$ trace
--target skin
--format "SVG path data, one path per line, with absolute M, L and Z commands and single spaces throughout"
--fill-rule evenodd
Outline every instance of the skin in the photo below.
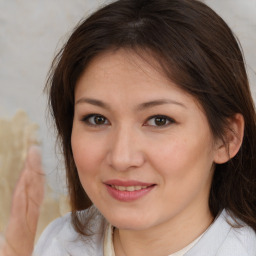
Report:
M 36 230 L 40 212 L 40 207 L 42 203 L 44 194 L 44 184 L 45 180 L 41 164 L 41 156 L 40 151 L 37 146 L 32 146 L 29 150 L 25 165 L 15 189 L 13 197 L 12 206 L 9 222 L 5 234 L 5 238 L 0 246 L 0 256 L 31 256 L 33 251 Z
M 206 230 L 213 221 L 208 205 L 209 194 L 214 168 L 214 163 L 226 160 L 225 150 L 221 142 L 213 139 L 206 117 L 197 101 L 165 77 L 154 65 L 154 61 L 148 57 L 149 63 L 134 54 L 123 50 L 108 52 L 97 57 L 92 61 L 79 80 L 75 89 L 75 103 L 73 127 L 71 140 L 73 153 L 79 176 L 84 189 L 94 204 L 108 221 L 116 228 L 114 234 L 114 246 L 116 255 L 151 255 L 164 256 L 175 252 L 185 247 Z M 133 180 L 155 184 L 154 188 L 147 194 L 141 198 L 130 202 L 122 202 L 115 199 L 108 193 L 104 181 L 115 179 L 124 181 Z M 95 124 L 94 116 L 87 118 L 91 114 L 97 114 L 103 117 L 103 124 Z M 156 122 L 155 115 L 164 115 L 166 123 L 162 125 Z

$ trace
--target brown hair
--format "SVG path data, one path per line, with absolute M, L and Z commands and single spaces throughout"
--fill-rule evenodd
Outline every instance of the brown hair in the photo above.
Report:
M 224 208 L 228 210 L 233 217 L 238 217 L 256 231 L 256 174 L 255 170 L 256 162 L 256 124 L 255 111 L 250 91 L 242 54 L 238 42 L 230 29 L 222 19 L 212 10 L 204 4 L 195 0 L 119 0 L 100 9 L 78 25 L 67 42 L 55 58 L 48 80 L 49 98 L 50 107 L 54 118 L 65 158 L 68 185 L 72 209 L 72 218 L 74 226 L 79 233 L 85 234 L 84 227 L 79 220 L 80 211 L 92 205 L 80 182 L 72 154 L 71 137 L 74 107 L 74 90 L 78 79 L 94 57 L 104 52 L 121 48 L 131 50 L 139 54 L 144 53 L 153 55 L 169 78 L 184 90 L 195 97 L 203 108 L 214 136 L 223 139 L 224 133 L 228 126 L 228 119 L 238 113 L 243 115 L 245 122 L 244 138 L 240 149 L 236 156 L 226 163 L 216 166 L 210 193 L 209 206 L 214 217 Z

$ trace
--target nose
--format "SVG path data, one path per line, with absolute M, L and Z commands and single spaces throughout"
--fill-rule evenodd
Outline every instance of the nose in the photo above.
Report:
M 128 170 L 132 168 L 137 168 L 143 165 L 144 161 L 144 156 L 142 148 L 142 144 L 140 142 L 140 137 L 137 130 L 136 132 L 133 128 L 123 127 L 112 133 L 110 144 L 110 148 L 107 157 L 108 164 L 113 168 L 118 171 L 124 171 Z

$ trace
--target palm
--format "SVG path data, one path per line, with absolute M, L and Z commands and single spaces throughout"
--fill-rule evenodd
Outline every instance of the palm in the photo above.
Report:
M 44 192 L 44 177 L 41 164 L 41 157 L 38 148 L 33 146 L 29 151 L 26 161 L 24 169 L 19 179 L 14 193 L 9 223 L 5 235 L 5 241 L 0 250 L 2 256 L 29 256 L 32 254 L 36 231 L 40 210 L 40 205 L 42 204 Z

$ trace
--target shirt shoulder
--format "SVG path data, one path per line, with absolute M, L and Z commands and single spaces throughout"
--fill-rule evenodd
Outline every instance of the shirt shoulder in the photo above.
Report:
M 221 247 L 219 248 L 218 255 L 229 255 L 232 250 L 232 256 L 256 256 L 256 235 L 255 231 L 251 228 L 245 225 L 244 226 L 239 228 L 231 227 L 230 231 L 227 236 Z
M 236 229 L 236 222 L 230 217 L 228 213 L 224 210 L 217 218 L 194 247 L 185 254 L 187 256 L 199 256 L 203 255 L 212 256 L 256 256 L 256 235 L 255 231 L 244 223 L 239 220 L 236 221 L 242 224 L 242 227 Z
M 87 237 L 82 236 L 78 234 L 75 230 L 72 225 L 71 218 L 71 213 L 66 214 L 66 215 L 55 220 L 48 225 L 37 242 L 33 256 L 64 256 L 68 255 L 85 256 L 89 256 L 93 255 L 98 256 L 103 256 L 103 237 L 106 224 L 104 218 L 98 213 L 96 209 L 91 209 L 80 212 L 79 215 L 86 223 L 90 217 L 89 226 L 91 235 Z M 92 211 L 94 212 L 92 216 Z

